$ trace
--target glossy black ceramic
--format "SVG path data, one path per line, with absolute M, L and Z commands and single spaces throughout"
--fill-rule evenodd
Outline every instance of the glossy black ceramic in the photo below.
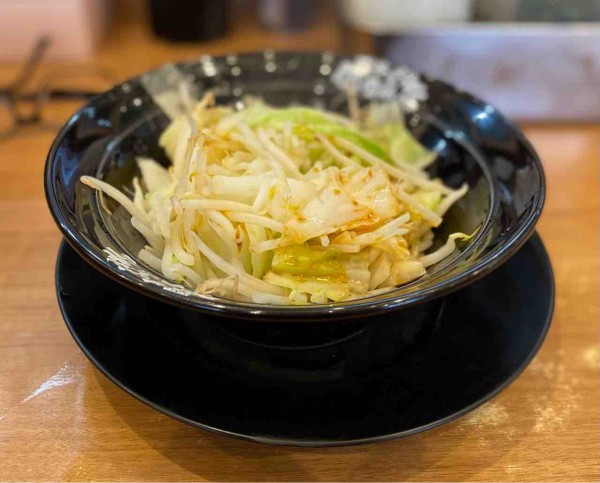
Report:
M 60 307 L 72 335 L 92 362 L 117 385 L 152 407 L 172 417 L 201 428 L 267 443 L 302 445 L 336 445 L 368 442 L 408 435 L 441 425 L 470 411 L 502 390 L 524 369 L 539 348 L 550 325 L 555 291 L 549 259 L 537 234 L 501 268 L 465 288 L 429 304 L 416 306 L 410 318 L 405 317 L 410 309 L 356 319 L 343 324 L 285 324 L 230 321 L 219 316 L 187 310 L 154 300 L 127 288 L 96 271 L 63 242 L 57 263 L 56 280 Z
M 213 89 L 219 103 L 237 105 L 246 94 L 259 95 L 275 105 L 306 104 L 345 112 L 347 107 L 343 90 L 350 82 L 363 100 L 397 99 L 405 107 L 407 125 L 421 142 L 438 153 L 438 160 L 430 169 L 432 175 L 439 176 L 450 186 L 457 187 L 467 181 L 470 192 L 453 207 L 436 233 L 438 245 L 451 231 L 478 232 L 471 242 L 452 258 L 432 268 L 426 277 L 382 295 L 350 302 L 318 306 L 286 307 L 237 302 L 196 294 L 169 281 L 135 258 L 144 241 L 130 225 L 128 213 L 109 200 L 111 216 L 100 208 L 97 194 L 79 182 L 80 175 L 97 176 L 118 187 L 127 187 L 136 173 L 135 155 L 150 156 L 164 163 L 168 162 L 156 139 L 169 121 L 143 87 L 149 81 L 162 81 L 163 69 L 130 80 L 97 97 L 77 113 L 62 130 L 51 148 L 46 165 L 45 182 L 48 204 L 67 241 L 89 262 L 118 281 L 151 296 L 192 309 L 238 317 L 282 321 L 350 318 L 409 306 L 441 296 L 468 284 L 504 263 L 530 236 L 543 206 L 545 189 L 542 166 L 532 147 L 518 130 L 491 106 L 442 82 L 425 78 L 406 69 L 369 57 L 342 59 L 329 54 L 265 52 L 235 56 L 208 57 L 176 66 L 198 92 Z

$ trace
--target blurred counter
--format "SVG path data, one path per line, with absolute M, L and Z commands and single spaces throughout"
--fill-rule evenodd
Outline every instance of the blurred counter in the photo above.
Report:
M 599 222 L 600 192 L 598 185 L 600 124 L 524 124 L 524 129 L 544 161 L 549 188 L 546 208 L 538 227 L 553 261 L 557 285 L 556 311 L 550 333 L 539 354 L 517 381 L 490 402 L 463 418 L 434 430 L 404 439 L 365 446 L 329 449 L 269 447 L 199 431 L 157 413 L 115 387 L 86 360 L 65 328 L 56 302 L 53 269 L 61 237 L 47 209 L 41 182 L 44 160 L 55 133 L 32 129 L 0 143 L 0 342 L 0 480 L 129 481 L 183 481 L 194 480 L 233 481 L 386 481 L 597 481 L 600 468 L 598 460 L 599 426 L 599 319 L 598 288 L 600 280 Z M 323 18 L 308 32 L 286 35 L 264 32 L 252 22 L 242 22 L 224 39 L 200 45 L 172 45 L 154 39 L 140 20 L 143 12 L 132 2 L 94 59 L 124 78 L 167 61 L 200 55 L 261 49 L 331 49 L 338 35 Z M 0 83 L 9 82 L 16 66 L 0 65 Z

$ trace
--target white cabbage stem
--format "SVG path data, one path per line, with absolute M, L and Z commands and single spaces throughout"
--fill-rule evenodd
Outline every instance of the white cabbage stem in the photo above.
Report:
M 195 240 L 196 244 L 201 253 L 219 269 L 229 275 L 238 275 L 242 281 L 256 289 L 256 290 L 277 295 L 282 294 L 283 290 L 279 288 L 267 283 L 239 270 L 238 268 L 227 262 L 220 257 L 205 244 L 200 237 L 191 231 L 191 235 Z
M 404 212 L 404 214 L 371 232 L 362 234 L 356 237 L 355 242 L 360 245 L 366 245 L 379 242 L 395 236 L 405 234 L 409 232 L 408 228 L 403 227 L 410 219 L 410 214 Z
M 424 219 L 428 221 L 435 227 L 439 226 L 442 222 L 442 218 L 436 213 L 426 207 L 418 200 L 398 187 L 396 190 L 396 194 L 397 198 L 407 205 L 411 209 L 415 211 L 421 215 Z
M 430 254 L 422 256 L 418 260 L 424 267 L 428 267 L 437 263 L 441 261 L 446 258 L 453 253 L 456 247 L 456 240 L 467 240 L 471 238 L 471 236 L 460 233 L 454 233 L 449 236 L 447 241 L 444 245 L 434 252 Z
M 258 225 L 271 230 L 279 233 L 283 233 L 284 229 L 284 225 L 281 223 L 271 218 L 264 216 L 256 215 L 247 213 L 233 212 L 226 212 L 226 216 L 232 221 L 243 223 L 248 223 Z
M 372 165 L 378 166 L 389 175 L 397 179 L 407 181 L 416 186 L 433 190 L 437 190 L 443 193 L 452 193 L 451 189 L 437 182 L 428 180 L 419 173 L 402 171 L 379 158 L 353 143 L 343 138 L 337 137 L 335 139 L 336 144 L 345 148 L 365 161 Z
M 291 174 L 297 176 L 300 174 L 297 167 L 290 157 L 288 156 L 273 142 L 264 129 L 258 129 L 258 139 L 266 149 L 268 153 L 284 167 Z
M 193 208 L 199 210 L 233 211 L 251 213 L 253 212 L 253 207 L 246 204 L 228 200 L 200 199 L 185 198 L 180 200 L 180 204 L 185 208 Z
M 327 138 L 320 134 L 316 134 L 316 138 L 322 143 L 324 147 L 333 157 L 336 160 L 345 167 L 355 167 L 356 163 L 351 159 L 345 155 L 332 144 Z

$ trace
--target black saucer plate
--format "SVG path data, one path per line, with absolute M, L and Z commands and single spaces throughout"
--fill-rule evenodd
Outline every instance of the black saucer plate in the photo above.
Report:
M 554 300 L 554 283 L 549 258 L 537 233 L 505 264 L 490 275 L 438 302 L 435 316 L 426 329 L 412 335 L 406 320 L 394 324 L 393 313 L 379 329 L 379 339 L 368 336 L 372 320 L 337 322 L 349 330 L 329 345 L 320 340 L 317 348 L 280 347 L 245 340 L 248 330 L 230 334 L 232 328 L 220 319 L 165 304 L 128 289 L 94 270 L 64 242 L 57 259 L 56 278 L 59 304 L 69 330 L 85 354 L 113 382 L 148 405 L 172 417 L 204 429 L 266 443 L 313 446 L 355 444 L 405 436 L 429 429 L 464 415 L 502 390 L 527 366 L 539 348 L 550 325 Z M 373 339 L 389 349 L 391 341 L 398 340 L 394 357 L 374 359 L 380 352 Z

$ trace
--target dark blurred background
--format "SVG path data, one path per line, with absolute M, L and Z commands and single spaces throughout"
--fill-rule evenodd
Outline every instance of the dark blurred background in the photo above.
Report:
M 328 50 L 348 55 L 361 53 L 382 56 L 437 78 L 444 79 L 497 105 L 502 111 L 519 120 L 549 121 L 556 120 L 591 121 L 600 119 L 600 0 L 451 0 L 76 0 L 1 0 L 0 7 L 0 71 L 18 71 L 42 36 L 51 40 L 42 61 L 68 80 L 84 73 L 90 79 L 78 81 L 80 86 L 101 89 L 104 81 L 121 80 L 166 62 L 216 54 L 267 49 L 302 50 Z

